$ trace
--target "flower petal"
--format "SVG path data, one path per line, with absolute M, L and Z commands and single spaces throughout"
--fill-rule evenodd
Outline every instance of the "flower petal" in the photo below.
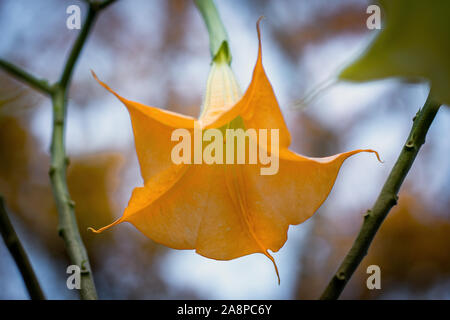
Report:
M 280 152 L 279 169 L 278 173 L 274 175 L 259 175 L 261 165 L 253 166 L 245 166 L 244 175 L 245 187 L 249 209 L 253 213 L 251 222 L 257 238 L 261 241 L 264 247 L 276 252 L 283 246 L 287 239 L 287 233 L 289 225 L 298 225 L 312 216 L 327 198 L 334 184 L 341 166 L 345 159 L 360 152 L 372 152 L 379 156 L 374 150 L 355 150 L 324 158 L 312 158 L 304 157 L 285 149 Z
M 250 128 L 261 129 L 279 129 L 280 148 L 289 146 L 291 141 L 291 137 L 278 104 L 277 100 L 272 87 L 268 79 L 262 64 L 262 58 L 261 35 L 258 21 L 257 27 L 259 43 L 258 55 L 256 64 L 254 68 L 252 80 L 250 85 L 241 99 L 238 103 L 226 109 L 222 109 L 217 113 L 207 113 L 200 120 L 204 128 L 217 128 L 222 126 L 239 116 L 243 118 L 246 129 Z
M 125 210 L 124 221 L 130 222 L 146 235 L 157 242 L 176 249 L 195 249 L 200 254 L 210 258 L 221 260 L 227 260 L 251 253 L 262 251 L 248 231 L 247 227 L 231 198 L 226 185 L 226 174 L 228 165 L 219 166 L 205 165 L 190 165 L 176 183 L 171 185 L 170 192 L 165 192 L 149 203 L 148 199 L 154 191 L 154 185 L 149 185 L 135 191 L 130 202 L 130 206 Z M 134 206 L 134 210 L 129 208 Z
M 141 175 L 146 183 L 152 176 L 169 169 L 173 164 L 171 160 L 171 153 L 173 146 L 171 142 L 171 137 L 172 133 L 175 128 L 185 128 L 192 131 L 196 120 L 193 118 L 142 104 L 128 100 L 120 96 L 104 83 L 99 80 L 93 71 L 92 73 L 96 80 L 105 88 L 116 96 L 127 108 L 129 112 L 132 124 L 134 134 L 136 150 L 140 165 Z

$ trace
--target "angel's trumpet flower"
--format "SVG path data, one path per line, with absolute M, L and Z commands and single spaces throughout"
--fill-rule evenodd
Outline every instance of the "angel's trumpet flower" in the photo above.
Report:
M 297 225 L 310 218 L 326 199 L 333 186 L 339 170 L 344 160 L 359 152 L 376 152 L 372 150 L 356 150 L 322 158 L 311 158 L 299 155 L 289 150 L 291 138 L 270 83 L 263 68 L 259 26 L 258 25 L 259 51 L 251 83 L 243 96 L 226 59 L 215 58 L 209 77 L 202 115 L 197 119 L 133 102 L 120 96 L 99 80 L 100 84 L 116 96 L 128 109 L 132 123 L 137 153 L 145 186 L 135 188 L 122 217 L 113 223 L 93 232 L 100 232 L 122 222 L 129 222 L 151 239 L 174 249 L 195 249 L 198 254 L 218 260 L 228 260 L 254 253 L 263 253 L 273 262 L 279 279 L 278 271 L 274 260 L 268 250 L 277 252 L 286 242 L 289 225 Z M 237 138 L 227 134 L 231 128 L 248 136 L 247 144 L 233 146 L 229 140 Z M 210 154 L 216 161 L 198 161 L 199 151 L 195 149 L 197 139 L 201 142 L 200 157 Z M 263 173 L 268 166 L 267 159 L 278 162 L 276 172 Z M 220 139 L 220 133 L 225 134 L 222 143 L 223 151 L 217 143 L 214 152 L 208 147 Z M 259 149 L 256 164 L 252 144 Z M 175 153 L 184 160 L 172 161 Z M 192 149 L 179 147 L 184 143 Z M 239 158 L 239 152 L 245 152 L 244 157 Z M 249 134 L 251 128 L 256 134 Z

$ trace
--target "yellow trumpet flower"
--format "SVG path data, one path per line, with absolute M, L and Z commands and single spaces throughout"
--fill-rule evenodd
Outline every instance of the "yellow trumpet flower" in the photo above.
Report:
M 279 280 L 278 269 L 269 251 L 277 252 L 286 242 L 289 225 L 297 225 L 310 218 L 326 199 L 333 186 L 339 170 L 344 160 L 358 152 L 377 152 L 372 150 L 356 150 L 322 158 L 309 158 L 288 150 L 291 138 L 271 85 L 263 68 L 259 25 L 257 26 L 259 42 L 258 56 L 251 83 L 243 96 L 232 71 L 225 59 L 215 58 L 210 72 L 202 114 L 198 119 L 148 106 L 122 98 L 94 75 L 100 84 L 116 96 L 128 109 L 133 127 L 136 149 L 145 186 L 135 188 L 123 216 L 113 223 L 98 230 L 90 229 L 97 233 L 123 222 L 130 222 L 146 236 L 159 243 L 175 249 L 195 249 L 199 255 L 218 260 L 228 260 L 254 253 L 263 253 L 273 262 Z M 196 161 L 197 151 L 184 148 L 182 157 L 187 161 L 174 163 L 173 159 L 174 147 L 180 144 L 174 134 L 177 129 L 183 129 L 190 134 L 186 146 L 196 146 L 195 130 L 199 131 L 203 142 L 208 140 L 213 144 L 212 138 L 206 139 L 205 134 L 210 129 L 215 129 L 215 138 L 229 129 L 255 130 L 260 132 L 259 138 L 248 134 L 248 145 L 235 146 L 231 149 L 219 150 L 219 144 L 215 144 L 214 152 L 207 150 L 209 144 L 200 146 L 203 154 L 209 152 L 216 160 L 210 163 Z M 242 151 L 247 152 L 241 160 L 252 160 L 251 145 L 252 140 L 259 149 L 259 162 L 229 163 Z M 267 165 L 260 157 L 264 154 L 279 163 L 275 174 L 261 174 Z M 273 131 L 278 133 L 262 139 L 261 132 Z M 226 136 L 221 146 L 229 143 L 230 136 Z M 226 158 L 233 151 L 232 157 Z

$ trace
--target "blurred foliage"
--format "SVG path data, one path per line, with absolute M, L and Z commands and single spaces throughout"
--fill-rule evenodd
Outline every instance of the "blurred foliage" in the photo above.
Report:
M 104 225 L 109 224 L 114 218 L 114 213 L 118 209 L 112 202 L 114 195 L 117 191 L 119 175 L 119 166 L 123 164 L 124 160 L 120 154 L 109 152 L 111 153 L 93 154 L 71 157 L 71 164 L 68 171 L 68 183 L 69 191 L 75 201 L 77 210 L 77 216 L 80 221 L 79 227 L 83 237 L 87 240 L 92 240 L 94 237 L 85 237 L 88 233 L 87 228 L 91 226 Z
M 409 80 L 421 80 L 425 79 L 431 81 L 432 93 L 435 100 L 443 104 L 450 104 L 450 18 L 450 2 L 446 0 L 425 1 L 421 0 L 379 0 L 384 10 L 382 19 L 385 23 L 383 29 L 362 56 L 341 72 L 340 78 L 345 80 L 364 81 L 380 79 L 390 77 L 399 77 Z

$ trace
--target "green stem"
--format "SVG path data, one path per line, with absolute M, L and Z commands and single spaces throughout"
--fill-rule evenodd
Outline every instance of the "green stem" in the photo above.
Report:
M 59 81 L 59 85 L 64 89 L 66 89 L 69 83 L 77 60 L 83 47 L 89 33 L 95 20 L 98 11 L 93 9 L 92 5 L 89 5 L 88 13 L 82 28 L 73 46 L 65 65 L 63 72 Z
M 28 257 L 20 241 L 8 216 L 2 196 L 0 194 L 0 232 L 8 249 L 15 261 L 20 271 L 29 294 L 30 298 L 34 300 L 44 300 L 45 296 L 41 288 L 33 269 Z
M 195 0 L 195 3 L 202 16 L 207 28 L 209 35 L 210 45 L 210 49 L 212 60 L 214 60 L 223 53 L 226 57 L 226 60 L 230 65 L 232 57 L 229 47 L 229 42 L 227 34 L 224 26 L 221 20 L 213 0 Z
M 52 96 L 53 110 L 53 124 L 51 148 L 51 166 L 49 172 L 52 188 L 58 213 L 58 233 L 64 241 L 71 264 L 81 267 L 81 282 L 80 295 L 81 299 L 86 300 L 97 299 L 97 295 L 87 252 L 80 235 L 74 209 L 75 205 L 70 196 L 67 185 L 66 172 L 68 161 L 65 151 L 64 135 L 65 127 L 66 107 L 65 88 L 57 86 L 54 95 Z
M 367 253 L 370 245 L 379 228 L 393 206 L 397 204 L 399 190 L 413 163 L 421 147 L 425 142 L 426 135 L 441 105 L 433 101 L 429 96 L 423 108 L 418 112 L 413 121 L 413 125 L 408 138 L 378 197 L 373 207 L 365 214 L 363 223 L 359 233 L 352 247 L 329 283 L 321 297 L 322 300 L 329 300 L 338 298 L 358 266 Z
M 47 80 L 38 79 L 32 75 L 16 66 L 15 65 L 1 59 L 0 60 L 0 68 L 1 68 L 16 78 L 45 94 L 51 95 L 52 89 Z
M 106 0 L 101 2 L 88 1 L 89 6 L 88 13 L 82 28 L 72 48 L 62 73 L 59 81 L 52 87 L 46 87 L 44 82 L 37 80 L 24 71 L 5 62 L 0 63 L 0 66 L 13 75 L 26 82 L 36 88 L 51 94 L 53 109 L 53 122 L 51 148 L 51 164 L 49 173 L 59 218 L 58 233 L 64 240 L 71 264 L 78 265 L 81 269 L 81 283 L 80 296 L 83 300 L 88 299 L 97 299 L 97 295 L 87 252 L 80 235 L 74 209 L 75 205 L 70 196 L 67 185 L 66 172 L 68 161 L 66 154 L 64 137 L 65 135 L 65 124 L 67 109 L 67 96 L 74 68 L 96 18 L 97 14 L 116 0 Z
M 66 62 L 63 72 L 59 81 L 59 85 L 64 88 L 67 88 L 71 78 L 76 62 L 78 58 L 90 31 L 96 19 L 98 13 L 117 0 L 106 0 L 101 2 L 89 2 L 88 13 L 82 28 L 73 46 L 69 56 Z
M 58 232 L 65 242 L 67 250 L 71 263 L 81 267 L 81 284 L 80 295 L 83 300 L 97 299 L 97 294 L 87 252 L 80 235 L 74 210 L 75 204 L 71 198 L 69 192 L 67 185 L 66 173 L 68 161 L 65 150 L 65 143 L 64 139 L 67 102 L 66 98 L 74 68 L 94 23 L 98 12 L 100 4 L 91 4 L 90 2 L 88 13 L 82 28 L 73 46 L 66 63 L 59 82 L 56 84 L 54 92 L 52 96 L 53 110 L 53 124 L 51 148 L 51 165 L 49 173 L 59 216 Z

